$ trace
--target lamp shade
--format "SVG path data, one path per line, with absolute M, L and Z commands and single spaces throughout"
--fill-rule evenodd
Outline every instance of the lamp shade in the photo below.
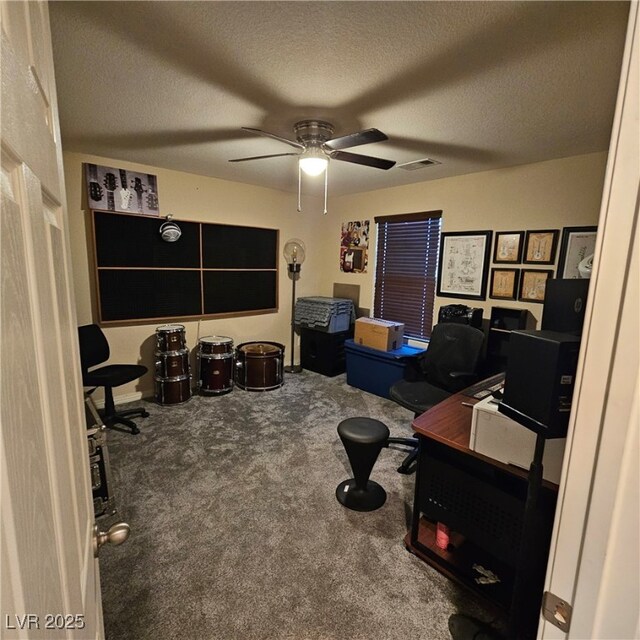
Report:
M 286 260 L 289 265 L 296 264 L 301 265 L 305 259 L 305 246 L 302 240 L 295 238 L 287 241 L 284 247 L 283 254 Z

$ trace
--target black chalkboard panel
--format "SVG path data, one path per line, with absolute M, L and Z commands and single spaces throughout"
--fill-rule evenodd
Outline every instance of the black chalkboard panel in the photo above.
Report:
M 123 215 L 95 211 L 94 216 L 97 263 L 99 267 L 144 267 L 167 268 L 200 268 L 200 224 L 193 222 L 178 221 L 182 234 L 177 242 L 170 243 L 162 240 L 159 230 L 165 219 L 134 215 Z
M 203 268 L 208 269 L 275 269 L 277 265 L 277 240 L 278 234 L 277 230 L 214 224 L 203 224 L 202 232 L 203 260 Z
M 203 276 L 204 290 L 204 314 L 211 314 L 237 312 L 262 309 L 276 309 L 277 305 L 276 271 L 205 271 Z
M 200 270 L 154 270 L 98 269 L 101 316 L 102 321 L 116 321 L 121 320 L 181 317 L 202 314 L 201 305 Z

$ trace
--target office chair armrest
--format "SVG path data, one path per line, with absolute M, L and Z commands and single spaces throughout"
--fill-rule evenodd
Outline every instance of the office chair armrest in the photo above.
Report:
M 460 391 L 474 383 L 478 379 L 478 374 L 474 372 L 453 371 L 448 374 L 451 380 L 451 386 L 450 388 L 454 391 Z

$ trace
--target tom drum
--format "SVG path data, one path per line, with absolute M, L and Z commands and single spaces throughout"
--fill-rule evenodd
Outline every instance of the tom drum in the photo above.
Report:
M 196 355 L 198 370 L 198 387 L 203 394 L 222 394 L 231 391 L 233 387 L 233 365 L 234 359 L 232 338 L 223 336 L 204 336 L 199 341 Z
M 165 352 L 180 351 L 186 348 L 185 328 L 184 325 L 178 324 L 167 324 L 156 327 L 156 335 L 157 351 Z
M 156 361 L 156 376 L 163 378 L 175 378 L 190 373 L 189 360 L 189 352 L 186 348 L 181 350 L 165 352 L 159 351 L 155 351 Z
M 236 350 L 235 379 L 236 384 L 242 389 L 250 391 L 266 391 L 276 389 L 282 386 L 284 381 L 283 373 L 284 353 L 284 345 L 273 342 L 248 342 L 238 346 Z
M 191 398 L 191 375 L 182 375 L 177 377 L 162 378 L 157 376 L 154 378 L 155 384 L 155 389 L 156 401 L 160 404 L 166 405 L 179 404 L 185 402 Z
M 224 336 L 206 336 L 201 338 L 200 339 L 198 345 L 198 352 L 201 354 L 209 354 L 213 355 L 218 354 L 220 355 L 233 354 L 233 341 L 231 338 Z

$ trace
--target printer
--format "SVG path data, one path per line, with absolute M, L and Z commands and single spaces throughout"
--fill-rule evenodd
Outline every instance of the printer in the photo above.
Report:
M 491 396 L 488 397 L 474 405 L 472 413 L 472 424 L 469 448 L 483 455 L 506 464 L 510 464 L 528 470 L 534 455 L 536 433 L 530 430 L 497 411 L 498 402 Z M 543 461 L 543 478 L 559 485 L 566 438 L 547 439 L 545 446 Z

